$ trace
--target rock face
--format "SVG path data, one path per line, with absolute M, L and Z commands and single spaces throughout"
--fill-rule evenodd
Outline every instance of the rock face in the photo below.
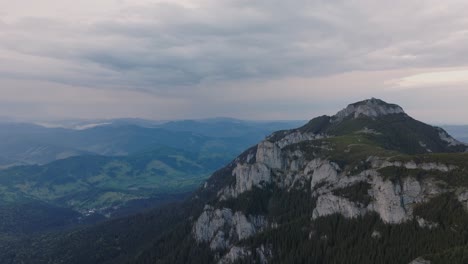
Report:
M 268 141 L 262 141 L 258 146 L 257 152 L 256 155 L 256 159 L 257 163 L 263 164 L 272 169 L 279 169 L 283 168 L 283 160 L 281 156 L 281 149 L 277 143 L 275 143 Z
M 400 106 L 386 103 L 378 99 L 374 98 L 367 100 L 354 104 L 349 105 L 348 107 L 339 112 L 335 115 L 336 121 L 340 121 L 348 117 L 357 118 L 360 116 L 365 116 L 373 118 L 376 118 L 383 115 L 396 114 L 403 114 L 404 110 Z
M 232 175 L 235 179 L 235 185 L 227 187 L 219 192 L 220 199 L 225 200 L 230 198 L 234 198 L 243 193 L 251 190 L 255 187 L 262 188 L 273 181 L 272 175 L 274 171 L 285 171 L 283 170 L 297 171 L 303 164 L 304 160 L 301 152 L 290 153 L 283 151 L 285 147 L 305 141 L 318 138 L 323 138 L 323 135 L 315 135 L 310 133 L 302 134 L 296 132 L 287 136 L 276 142 L 272 142 L 268 140 L 263 141 L 257 145 L 255 156 L 255 163 L 244 162 L 238 162 L 233 170 Z M 328 163 L 324 165 L 319 162 L 315 162 L 309 166 L 321 166 L 317 172 L 315 181 L 319 181 L 320 174 L 328 177 L 328 171 L 333 170 Z M 280 184 L 286 184 L 282 179 Z M 332 165 L 337 166 L 336 164 Z
M 411 219 L 412 215 L 412 205 L 424 201 L 425 197 L 422 193 L 422 189 L 419 182 L 412 178 L 406 178 L 403 183 L 399 184 L 392 183 L 391 181 L 385 181 L 380 177 L 375 177 L 372 183 L 372 188 L 374 195 L 375 202 L 372 203 L 372 209 L 379 214 L 383 221 L 389 223 L 399 223 Z
M 348 218 L 354 218 L 360 216 L 366 212 L 366 208 L 361 208 L 356 204 L 344 198 L 340 197 L 330 194 L 326 194 L 318 197 L 317 204 L 316 208 L 314 209 L 312 217 L 315 219 L 319 217 L 335 214 L 341 214 Z
M 400 182 L 393 182 L 389 180 L 385 180 L 375 169 L 371 169 L 360 175 L 350 177 L 339 174 L 338 178 L 347 179 L 343 181 L 335 181 L 316 190 L 315 193 L 318 197 L 316 207 L 313 213 L 313 218 L 339 213 L 348 218 L 353 218 L 364 215 L 369 212 L 376 212 L 384 222 L 395 224 L 413 219 L 413 205 L 427 201 L 431 197 L 442 192 L 435 183 L 429 180 L 421 182 L 411 177 L 406 177 Z M 345 198 L 333 195 L 333 191 L 359 182 L 367 182 L 371 188 L 367 191 L 371 201 L 368 205 L 364 205 L 357 201 L 351 201 Z M 337 176 L 331 173 L 332 179 Z M 372 177 L 361 177 L 365 175 Z
M 314 159 L 308 163 L 306 169 L 303 171 L 306 175 L 312 172 L 311 181 L 311 187 L 312 189 L 318 184 L 326 181 L 331 182 L 338 180 L 338 173 L 339 167 L 336 163 L 325 160 L 318 159 Z
M 334 214 L 340 214 L 348 218 L 354 218 L 370 212 L 376 212 L 384 222 L 395 224 L 404 222 L 413 219 L 413 205 L 429 200 L 428 198 L 442 192 L 431 180 L 420 181 L 412 177 L 404 177 L 398 182 L 393 182 L 381 176 L 377 170 L 388 167 L 401 167 L 401 168 L 448 172 L 456 167 L 452 165 L 433 163 L 399 162 L 373 157 L 369 157 L 370 168 L 355 175 L 347 175 L 335 162 L 322 158 L 307 159 L 301 151 L 293 151 L 284 149 L 288 145 L 283 143 L 281 148 L 277 143 L 265 141 L 258 144 L 255 162 L 249 163 L 249 159 L 237 163 L 232 171 L 232 175 L 235 179 L 235 183 L 222 189 L 218 194 L 219 201 L 233 199 L 243 193 L 251 191 L 255 188 L 264 188 L 269 184 L 274 184 L 286 190 L 293 188 L 309 188 L 317 199 L 316 206 L 311 217 L 313 219 Z M 193 233 L 196 240 L 201 243 L 208 243 L 212 250 L 230 249 L 229 253 L 223 257 L 221 264 L 251 253 L 231 246 L 238 242 L 250 237 L 270 226 L 263 215 L 245 215 L 241 212 L 235 212 L 229 208 L 217 208 L 207 205 L 194 224 Z M 371 199 L 368 205 L 335 195 L 334 191 L 351 186 L 361 182 L 366 182 L 370 187 L 367 194 Z M 419 220 L 421 227 L 432 227 L 433 223 L 429 223 Z M 468 199 L 466 194 L 460 194 L 459 199 L 465 203 Z M 293 144 L 299 143 L 296 136 Z M 310 185 L 305 184 L 310 181 Z
M 220 209 L 215 209 L 210 206 L 206 206 L 203 213 L 199 217 L 194 225 L 193 232 L 195 239 L 199 242 L 205 242 L 210 244 L 210 248 L 214 250 L 228 248 L 233 243 L 247 238 L 259 231 L 263 230 L 267 224 L 265 218 L 261 216 L 246 216 L 240 212 L 233 213 L 231 209 L 226 208 Z

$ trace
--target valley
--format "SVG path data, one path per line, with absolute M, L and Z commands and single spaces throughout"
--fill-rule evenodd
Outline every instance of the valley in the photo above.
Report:
M 87 225 L 103 221 L 107 219 L 125 216 L 154 208 L 167 203 L 181 201 L 197 188 L 212 172 L 228 163 L 242 150 L 263 136 L 276 126 L 290 126 L 289 122 L 265 123 L 256 123 L 222 120 L 208 121 L 181 121 L 168 124 L 173 130 L 160 128 L 138 126 L 130 123 L 120 123 L 80 130 L 75 130 L 60 128 L 47 128 L 35 125 L 10 123 L 0 124 L 1 153 L 6 157 L 3 164 L 4 168 L 0 172 L 0 223 L 0 234 L 27 234 L 61 230 L 81 225 Z M 218 129 L 218 137 L 206 135 L 211 131 Z M 224 133 L 219 129 L 226 126 Z

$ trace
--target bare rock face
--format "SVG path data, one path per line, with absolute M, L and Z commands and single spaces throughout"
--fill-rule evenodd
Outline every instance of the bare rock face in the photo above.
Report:
M 376 212 L 384 222 L 395 224 L 404 222 L 413 219 L 413 208 L 416 204 L 424 202 L 434 196 L 444 192 L 436 183 L 429 179 L 422 181 L 416 179 L 412 177 L 402 177 L 400 181 L 392 181 L 381 176 L 377 170 L 383 167 L 378 167 L 362 172 L 358 175 L 350 176 L 344 175 L 335 171 L 328 174 L 330 178 L 324 177 L 319 177 L 327 183 L 312 192 L 317 198 L 317 205 L 313 213 L 312 219 L 319 217 L 338 213 L 348 218 L 353 218 L 371 212 Z M 372 199 L 368 205 L 364 205 L 333 194 L 333 191 L 351 186 L 360 182 L 364 182 L 369 184 L 368 196 Z M 427 166 L 431 168 L 438 168 L 445 170 L 449 166 Z M 468 201 L 464 194 L 460 194 L 459 199 L 464 201 Z M 427 167 L 418 163 L 415 167 L 420 168 Z M 380 166 L 384 163 L 378 163 Z
M 356 175 L 345 175 L 337 164 L 322 158 L 315 158 L 311 160 L 306 160 L 303 154 L 298 151 L 286 151 L 276 143 L 265 141 L 257 146 L 256 163 L 238 163 L 232 173 L 236 180 L 234 185 L 223 189 L 219 194 L 220 200 L 233 198 L 256 187 L 262 188 L 266 184 L 272 183 L 284 189 L 303 186 L 308 182 L 313 193 L 317 198 L 317 205 L 313 212 L 312 219 L 337 213 L 349 218 L 360 216 L 372 211 L 378 213 L 382 220 L 387 223 L 401 223 L 413 219 L 413 208 L 415 204 L 425 202 L 431 197 L 443 191 L 429 180 L 422 182 L 410 177 L 402 177 L 401 182 L 394 182 L 385 179 L 378 173 L 378 169 L 392 166 L 431 171 L 449 172 L 457 167 L 452 165 L 433 163 L 425 163 L 390 161 L 382 158 L 370 157 L 366 160 L 371 164 L 371 169 L 367 170 Z M 343 188 L 363 181 L 370 185 L 369 195 L 372 199 L 368 205 L 364 205 L 333 194 L 333 190 Z M 292 142 L 296 143 L 301 140 L 306 140 L 313 136 L 302 137 L 297 134 L 283 142 Z M 459 199 L 465 201 L 465 196 L 461 195 Z M 222 247 L 224 243 L 215 243 Z M 221 238 L 222 232 L 217 237 Z
M 224 200 L 237 197 L 240 194 L 244 192 L 249 191 L 256 187 L 262 188 L 262 186 L 271 182 L 271 169 L 264 164 L 260 163 L 248 164 L 243 164 L 239 163 L 233 170 L 232 174 L 235 178 L 235 182 L 234 186 L 228 186 L 220 191 L 218 195 L 220 200 Z
M 312 218 L 315 219 L 319 217 L 335 214 L 341 214 L 345 217 L 350 218 L 354 218 L 364 214 L 366 212 L 366 208 L 358 207 L 360 206 L 344 198 L 330 194 L 326 194 L 318 197 L 317 203 L 316 207 L 313 212 Z
M 261 183 L 267 183 L 271 182 L 271 175 L 270 168 L 264 164 L 260 163 L 256 163 L 252 165 L 239 165 L 234 169 L 233 174 L 236 178 L 235 192 L 235 196 L 246 191 L 252 190 L 253 186 L 260 186 Z
M 355 176 L 355 182 L 350 179 L 342 176 L 346 181 L 339 181 L 332 184 L 321 187 L 314 192 L 317 196 L 317 204 L 312 216 L 313 219 L 320 217 L 338 213 L 348 218 L 354 218 L 365 214 L 372 211 L 378 213 L 383 222 L 395 224 L 400 223 L 413 219 L 413 209 L 414 205 L 424 202 L 430 197 L 441 192 L 433 183 L 422 183 L 413 178 L 408 177 L 399 183 L 395 183 L 389 180 L 385 180 L 375 171 L 368 171 L 366 175 L 374 175 L 371 178 Z M 351 201 L 343 197 L 332 194 L 332 191 L 357 183 L 356 182 L 368 182 L 371 188 L 368 194 L 373 200 L 366 206 L 356 201 Z
M 223 249 L 228 248 L 233 243 L 247 238 L 262 230 L 267 226 L 267 222 L 263 216 L 246 216 L 240 212 L 233 213 L 231 209 L 226 208 L 220 209 L 215 209 L 210 206 L 206 206 L 204 210 L 195 223 L 192 231 L 195 238 L 200 243 L 204 242 L 209 243 L 211 250 Z
M 333 182 L 338 180 L 338 176 L 339 166 L 335 163 L 324 160 L 319 159 L 315 159 L 308 163 L 304 171 L 305 174 L 308 174 L 312 172 L 311 183 L 312 190 L 318 184 L 325 181 L 329 182 Z
M 340 121 L 348 117 L 357 118 L 360 116 L 365 116 L 369 117 L 374 118 L 385 115 L 393 114 L 397 114 L 404 113 L 404 110 L 400 106 L 396 105 L 389 104 L 377 99 L 373 98 L 368 100 L 363 101 L 357 104 L 352 104 L 347 107 L 339 112 L 335 115 L 336 121 Z
M 232 222 L 233 215 L 230 209 L 215 209 L 209 206 L 206 206 L 204 212 L 200 216 L 196 222 L 194 226 L 193 231 L 195 239 L 199 242 L 206 242 L 210 243 L 210 248 L 214 249 L 227 247 L 227 243 L 224 238 L 225 237 L 224 228 L 227 224 Z
M 387 223 L 400 223 L 410 219 L 412 216 L 412 209 L 411 205 L 417 202 L 422 202 L 421 189 L 419 182 L 411 178 L 406 178 L 402 184 L 395 184 L 388 180 L 386 181 L 381 177 L 375 177 L 372 183 L 372 186 L 375 200 L 372 204 L 372 209 L 378 213 L 383 221 Z
M 263 141 L 259 144 L 258 145 L 258 149 L 256 155 L 256 162 L 264 164 L 270 168 L 275 169 L 281 169 L 283 166 L 283 161 L 281 157 L 281 150 L 279 146 L 275 143 L 268 141 Z
M 303 133 L 295 132 L 288 135 L 276 142 L 271 142 L 268 140 L 263 141 L 257 145 L 254 163 L 244 162 L 237 162 L 232 173 L 236 180 L 234 185 L 225 188 L 218 193 L 221 200 L 225 200 L 230 198 L 234 198 L 243 193 L 251 190 L 255 187 L 262 188 L 273 181 L 272 171 L 276 170 L 283 171 L 297 171 L 301 170 L 304 164 L 303 154 L 297 151 L 293 153 L 288 153 L 283 150 L 286 146 L 304 141 L 324 137 L 315 135 L 311 133 Z M 327 161 L 328 167 L 325 165 L 320 168 L 320 172 L 315 176 L 319 180 L 320 174 L 326 175 L 327 171 L 334 169 L 330 166 L 337 164 L 330 165 Z M 287 177 L 283 178 L 276 184 L 288 186 L 293 183 L 296 179 L 289 179 L 289 184 Z M 253 159 L 249 156 L 246 161 Z
M 303 133 L 295 132 L 285 136 L 281 140 L 274 142 L 267 140 L 263 141 L 257 145 L 255 153 L 248 153 L 246 160 L 236 159 L 232 175 L 235 179 L 235 183 L 226 187 L 218 192 L 218 196 L 219 200 L 233 199 L 243 193 L 251 190 L 255 187 L 261 188 L 273 182 L 273 171 L 286 171 L 295 172 L 288 176 L 280 179 L 277 178 L 275 183 L 281 186 L 289 186 L 298 181 L 303 180 L 308 177 L 315 177 L 317 181 L 330 176 L 330 172 L 336 170 L 336 166 L 327 161 L 320 161 L 313 164 L 317 168 L 309 168 L 308 176 L 303 175 L 304 159 L 301 152 L 297 152 L 291 153 L 283 151 L 286 146 L 315 138 L 320 137 L 310 133 Z M 266 228 L 268 224 L 264 216 L 246 216 L 241 212 L 234 212 L 228 208 L 216 209 L 207 205 L 194 224 L 192 232 L 197 242 L 202 243 L 209 243 L 211 250 L 230 249 L 229 253 L 224 256 L 219 263 L 227 263 L 248 253 L 240 248 L 232 247 L 232 244 L 247 238 Z M 266 262 L 269 253 L 264 248 L 260 249 Z M 252 163 L 253 157 L 254 154 L 256 159 Z

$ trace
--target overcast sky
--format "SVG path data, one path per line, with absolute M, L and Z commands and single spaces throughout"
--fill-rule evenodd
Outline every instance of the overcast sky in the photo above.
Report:
M 0 0 L 0 115 L 24 119 L 139 117 L 155 119 L 176 119 L 224 116 L 246 119 L 308 119 L 323 114 L 333 114 L 348 104 L 365 98 L 376 97 L 400 105 L 411 115 L 423 121 L 434 123 L 468 123 L 468 0 L 401 0 L 385 1 L 361 0 L 286 1 L 282 0 L 78 0 Z

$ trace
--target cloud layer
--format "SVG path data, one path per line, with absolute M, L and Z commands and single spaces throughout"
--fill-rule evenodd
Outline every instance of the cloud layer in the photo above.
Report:
M 38 115 L 51 115 L 47 108 L 58 109 L 55 115 L 87 117 L 114 116 L 137 116 L 157 118 L 203 117 L 211 115 L 264 118 L 302 118 L 316 112 L 323 112 L 358 97 L 380 96 L 397 102 L 407 101 L 403 87 L 426 87 L 440 91 L 466 94 L 459 84 L 466 82 L 466 78 L 457 82 L 431 82 L 429 75 L 436 78 L 441 68 L 453 74 L 444 75 L 450 79 L 468 63 L 468 20 L 464 12 L 468 6 L 468 2 L 455 0 L 443 1 L 343 1 L 211 0 L 177 1 L 136 1 L 120 0 L 84 1 L 54 0 L 33 1 L 19 0 L 0 3 L 0 96 L 10 95 L 9 105 L 30 100 L 40 111 L 33 111 Z M 98 96 L 119 99 L 112 103 L 91 99 Z M 21 100 L 11 98 L 12 88 L 20 95 L 25 97 Z M 25 109 L 21 115 L 28 116 L 27 103 L 22 107 L 12 107 L 7 109 Z M 326 88 L 332 86 L 336 93 L 328 97 Z M 72 102 L 70 108 L 61 109 L 60 103 Z M 462 116 L 453 119 L 457 122 L 468 122 Z M 437 93 L 425 100 L 437 101 Z M 93 104 L 94 113 L 83 108 Z M 130 105 L 125 112 L 118 105 Z M 46 98 L 36 98 L 32 90 Z M 409 107 L 418 106 L 413 102 L 408 102 Z M 18 111 L 12 111 L 11 115 L 20 115 Z

